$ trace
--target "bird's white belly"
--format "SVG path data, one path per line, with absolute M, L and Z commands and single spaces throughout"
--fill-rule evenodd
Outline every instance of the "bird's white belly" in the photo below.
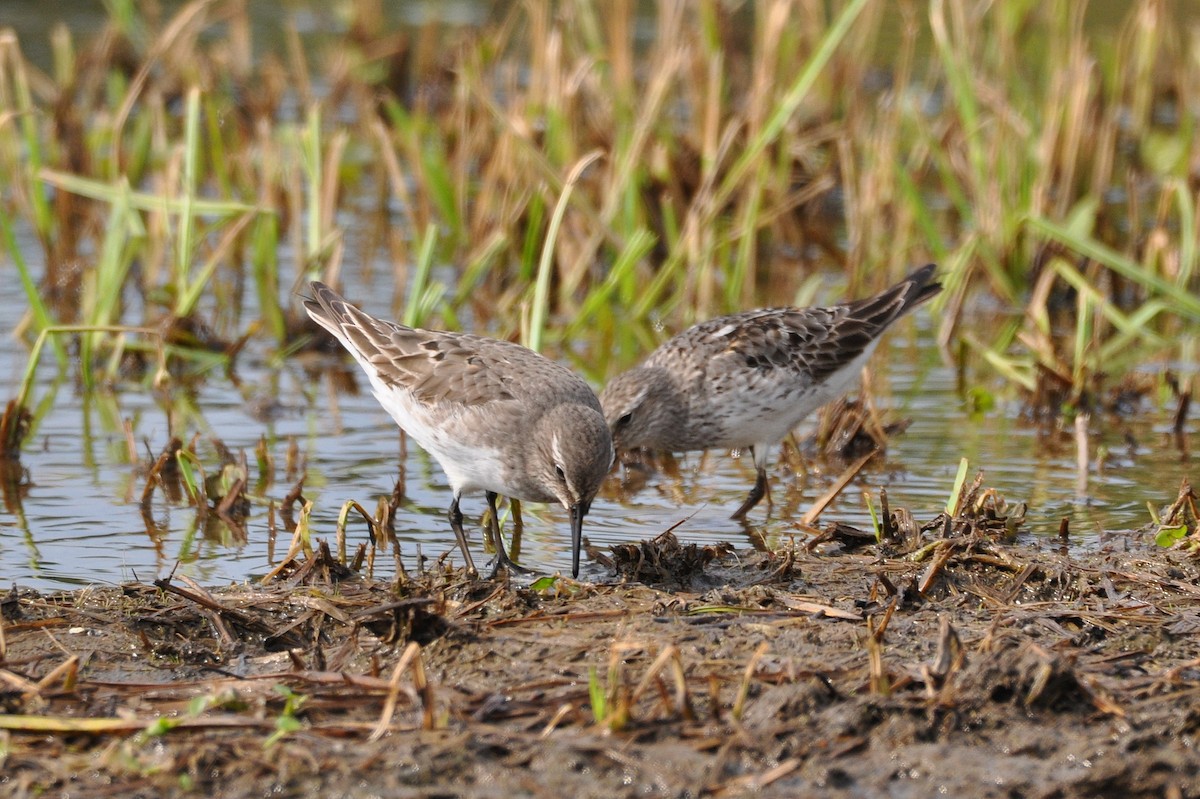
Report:
M 484 417 L 467 420 L 457 414 L 439 418 L 442 408 L 428 408 L 415 400 L 405 391 L 372 379 L 375 396 L 383 407 L 408 436 L 439 462 L 455 495 L 476 491 L 490 491 L 507 496 L 512 493 L 506 484 L 503 463 L 497 450 L 472 441 L 471 425 Z

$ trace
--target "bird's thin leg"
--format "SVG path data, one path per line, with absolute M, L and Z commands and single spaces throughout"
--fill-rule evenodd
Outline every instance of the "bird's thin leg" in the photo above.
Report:
M 495 579 L 501 568 L 508 570 L 510 574 L 517 573 L 528 574 L 532 571 L 517 564 L 509 557 L 499 531 L 498 514 L 496 505 L 497 493 L 488 491 L 486 494 L 489 510 L 488 534 L 496 553 L 489 570 L 489 579 Z
M 735 519 L 743 519 L 746 515 L 765 495 L 769 497 L 765 462 L 760 464 L 754 447 L 749 448 L 756 465 L 757 471 L 756 481 L 746 499 L 730 518 Z
M 462 525 L 463 517 L 459 505 L 459 496 L 455 494 L 449 507 L 448 518 L 455 535 L 466 565 L 467 573 L 472 576 L 477 575 L 477 571 L 473 562 Z
M 771 516 L 774 506 L 770 484 L 766 476 L 766 464 L 758 465 L 758 475 L 760 475 L 763 485 L 764 493 L 767 505 L 767 519 Z

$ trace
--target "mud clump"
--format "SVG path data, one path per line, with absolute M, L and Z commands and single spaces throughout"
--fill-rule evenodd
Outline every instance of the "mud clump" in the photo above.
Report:
M 702 578 L 708 565 L 734 551 L 730 544 L 702 546 L 694 544 L 682 545 L 670 530 L 651 540 L 612 546 L 609 553 L 589 546 L 586 551 L 591 559 L 613 572 L 620 580 L 668 587 L 685 588 Z

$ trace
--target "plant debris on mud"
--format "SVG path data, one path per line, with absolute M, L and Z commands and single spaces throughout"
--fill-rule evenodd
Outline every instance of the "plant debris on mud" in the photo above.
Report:
M 952 515 L 918 525 L 905 510 L 887 514 L 876 544 L 831 528 L 823 544 L 768 552 L 683 546 L 670 535 L 592 555 L 613 582 L 536 581 L 532 586 L 475 580 L 445 568 L 386 582 L 357 578 L 321 547 L 309 560 L 274 570 L 270 583 L 208 589 L 184 578 L 48 595 L 13 588 L 0 604 L 0 778 L 5 796 L 198 794 L 203 795 L 556 796 L 927 795 L 1059 797 L 1198 795 L 1200 569 L 1191 551 L 1153 546 L 1152 531 L 1112 539 L 1103 551 L 1071 552 L 1063 545 L 1012 543 L 1011 508 L 975 482 Z

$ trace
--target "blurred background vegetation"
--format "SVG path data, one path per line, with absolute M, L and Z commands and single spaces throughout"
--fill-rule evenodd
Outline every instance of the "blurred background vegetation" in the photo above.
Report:
M 596 382 L 629 365 L 669 333 L 711 315 L 763 304 L 803 303 L 866 294 L 927 260 L 941 264 L 947 288 L 934 310 L 943 357 L 958 366 L 964 397 L 986 409 L 996 388 L 1019 394 L 1038 414 L 1069 414 L 1103 405 L 1127 376 L 1152 364 L 1153 386 L 1187 393 L 1190 380 L 1161 377 L 1193 361 L 1200 300 L 1196 294 L 1200 16 L 1184 2 L 782 0 L 758 2 L 562 2 L 402 4 L 363 0 L 277 9 L 237 0 L 158 4 L 111 0 L 100 11 L 49 25 L 40 19 L 0 31 L 0 247 L 21 280 L 2 292 L 22 307 L 16 332 L 39 358 L 38 336 L 87 385 L 124 380 L 166 381 L 231 366 L 246 344 L 271 343 L 277 356 L 299 347 L 296 288 L 312 276 L 391 296 L 396 316 L 412 324 L 465 328 L 521 340 L 570 361 Z M 29 380 L 11 394 L 27 401 Z

